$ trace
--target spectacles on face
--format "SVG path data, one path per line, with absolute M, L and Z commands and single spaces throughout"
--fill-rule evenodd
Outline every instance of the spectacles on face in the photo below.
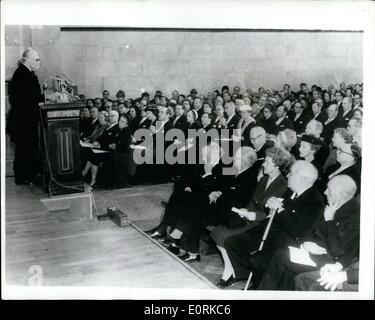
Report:
M 30 58 L 27 59 L 35 61 L 38 62 L 40 62 L 40 59 L 38 58 L 36 59 Z
M 255 137 L 250 137 L 250 141 L 254 141 L 258 138 L 262 136 L 263 135 L 259 135 Z
M 354 155 L 345 151 L 340 148 L 337 149 L 337 154 L 342 153 L 346 154 L 354 158 Z

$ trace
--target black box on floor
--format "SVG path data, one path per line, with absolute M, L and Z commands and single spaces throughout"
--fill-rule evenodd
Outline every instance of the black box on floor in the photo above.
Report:
M 106 214 L 102 214 L 97 216 L 97 219 L 100 221 L 110 220 L 110 217 L 108 213 Z
M 107 213 L 112 221 L 113 221 L 120 227 L 128 226 L 129 224 L 128 216 L 123 212 L 116 207 L 110 207 L 107 209 Z

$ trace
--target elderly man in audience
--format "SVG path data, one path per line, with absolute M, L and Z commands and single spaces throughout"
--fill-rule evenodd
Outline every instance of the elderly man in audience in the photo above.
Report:
M 266 217 L 265 206 L 268 199 L 273 196 L 278 197 L 283 195 L 287 188 L 287 184 L 286 180 L 281 172 L 285 173 L 289 166 L 291 159 L 290 154 L 285 150 L 273 147 L 266 150 L 266 157 L 263 166 L 264 175 L 257 184 L 254 192 L 249 202 L 245 204 L 243 201 L 232 202 L 230 206 L 241 210 L 233 213 L 228 206 L 228 211 L 224 213 L 224 224 L 216 227 L 211 233 L 211 237 L 215 242 L 222 256 L 224 264 L 224 270 L 221 278 L 217 285 L 220 289 L 229 286 L 235 282 L 234 277 L 234 271 L 224 246 L 225 239 L 233 235 L 242 233 L 250 229 L 255 225 L 254 221 L 260 222 Z M 237 193 L 242 190 L 236 190 Z
M 255 119 L 251 116 L 252 110 L 252 108 L 248 105 L 244 105 L 240 107 L 241 118 L 238 123 L 237 128 L 236 138 L 233 139 L 240 139 L 241 141 L 241 145 L 244 146 L 249 146 L 251 145 L 250 138 L 250 130 L 254 127 L 256 123 Z
M 334 291 L 358 291 L 359 273 L 359 259 L 356 259 L 349 267 L 342 269 L 336 264 L 330 263 L 326 264 L 317 271 L 304 272 L 299 274 L 295 277 L 295 290 L 300 291 L 323 291 L 327 290 Z
M 338 108 L 337 104 L 332 104 L 327 108 L 327 112 L 328 118 L 324 123 L 324 127 L 322 135 L 326 144 L 329 144 L 333 136 L 335 128 L 345 128 L 346 126 L 343 122 L 341 117 L 338 114 Z
M 355 182 L 349 176 L 343 175 L 337 175 L 330 180 L 327 186 L 325 193 L 328 203 L 310 230 L 299 242 L 303 250 L 308 253 L 315 266 L 296 263 L 292 262 L 290 256 L 288 247 L 281 247 L 273 256 L 258 287 L 259 290 L 294 290 L 294 277 L 303 272 L 318 270 L 323 266 L 321 271 L 323 275 L 328 268 L 332 268 L 332 266 L 324 267 L 325 263 L 334 264 L 334 267 L 338 272 L 349 266 L 353 261 L 359 257 L 359 231 L 360 211 L 358 202 L 355 197 L 357 189 Z
M 266 132 L 262 127 L 258 126 L 255 126 L 251 128 L 250 133 L 250 142 L 252 147 L 253 147 L 257 154 L 257 161 L 254 165 L 254 169 L 255 167 L 257 171 L 260 169 L 264 161 L 266 154 L 266 150 L 274 145 L 273 141 L 268 141 L 266 137 Z
M 243 233 L 229 237 L 224 241 L 224 246 L 234 270 L 234 279 L 241 280 L 247 279 L 250 271 L 254 273 L 254 285 L 256 286 L 266 266 L 269 259 L 278 248 L 284 248 L 290 245 L 296 245 L 297 241 L 302 238 L 311 227 L 316 218 L 324 210 L 324 204 L 323 197 L 314 185 L 318 177 L 318 173 L 315 167 L 306 161 L 298 160 L 292 166 L 288 178 L 288 189 L 281 198 L 275 197 L 269 198 L 266 205 L 270 210 L 269 218 L 253 228 Z M 258 248 L 269 221 L 272 222 L 267 239 L 264 243 L 262 251 L 258 251 Z

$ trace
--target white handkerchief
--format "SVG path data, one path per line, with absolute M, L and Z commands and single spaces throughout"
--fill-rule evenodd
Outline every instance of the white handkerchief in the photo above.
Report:
M 289 246 L 290 260 L 291 262 L 304 265 L 315 267 L 317 266 L 315 262 L 310 258 L 309 252 L 301 248 L 297 248 L 295 247 Z

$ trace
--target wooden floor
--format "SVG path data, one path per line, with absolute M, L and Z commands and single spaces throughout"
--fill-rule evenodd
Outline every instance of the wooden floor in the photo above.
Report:
M 37 188 L 31 190 L 25 186 L 16 186 L 9 176 L 6 180 L 6 284 L 11 285 L 28 285 L 30 275 L 29 268 L 36 265 L 41 267 L 43 272 L 43 285 L 50 286 L 113 286 L 147 288 L 182 288 L 213 289 L 212 284 L 187 265 L 181 262 L 132 227 L 120 228 L 111 221 L 100 222 L 96 219 L 88 221 L 80 220 L 65 211 L 57 212 L 48 212 L 39 199 L 47 197 Z M 167 199 L 171 191 L 171 185 L 156 185 L 109 191 L 94 191 L 95 204 L 101 213 L 109 206 L 114 205 L 127 212 L 131 220 L 143 226 L 152 226 L 159 220 L 162 210 L 160 203 L 161 199 Z

